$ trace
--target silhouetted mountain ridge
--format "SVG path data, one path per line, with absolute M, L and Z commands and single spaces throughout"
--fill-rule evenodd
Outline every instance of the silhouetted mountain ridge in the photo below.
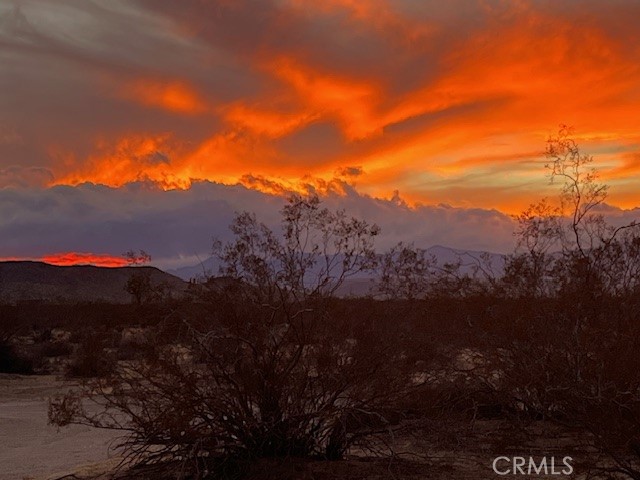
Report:
M 107 268 L 87 265 L 67 266 L 57 266 L 35 261 L 12 261 L 0 262 L 0 302 L 13 304 L 28 301 L 61 302 L 93 302 L 128 303 L 132 301 L 132 296 L 124 288 L 132 274 L 148 274 L 152 286 L 166 284 L 171 296 L 180 296 L 185 290 L 187 286 L 186 280 L 219 276 L 219 260 L 211 256 L 199 265 L 185 267 L 166 272 L 154 267 L 144 266 Z M 462 250 L 436 245 L 426 250 L 427 254 L 433 257 L 440 267 L 448 263 L 461 263 L 461 273 L 470 273 L 476 265 L 489 266 L 495 275 L 501 275 L 504 268 L 505 256 L 500 254 Z M 337 293 L 340 296 L 362 296 L 370 292 L 375 276 L 370 273 L 363 273 L 346 280 Z
M 119 267 L 111 268 L 86 265 L 68 266 L 56 266 L 42 262 L 28 261 L 0 261 L 0 302 L 13 304 L 28 301 L 63 302 L 89 302 L 130 303 L 133 297 L 125 291 L 125 286 L 132 274 L 148 274 L 152 287 L 165 283 L 172 294 L 179 295 L 186 289 L 186 283 L 177 277 L 151 266 Z

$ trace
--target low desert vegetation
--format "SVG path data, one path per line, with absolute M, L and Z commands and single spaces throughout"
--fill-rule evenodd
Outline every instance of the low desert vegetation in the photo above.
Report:
M 12 340 L 10 335 L 0 337 L 0 373 L 21 374 L 30 374 L 34 373 L 33 360 L 27 355 L 19 350 L 19 348 Z
M 3 325 L 20 326 L 20 331 L 0 336 L 0 367 L 6 372 L 32 373 L 42 362 L 32 355 L 54 359 L 63 374 L 80 381 L 80 388 L 50 400 L 49 419 L 55 425 L 81 424 L 122 431 L 122 478 L 258 478 L 255 465 L 334 465 L 346 458 L 385 459 L 396 467 L 382 470 L 411 479 L 411 461 L 420 458 L 429 465 L 429 452 L 458 448 L 463 456 L 479 446 L 465 441 L 481 421 L 494 426 L 491 442 L 499 454 L 533 441 L 541 430 L 569 435 L 563 453 L 576 455 L 581 470 L 595 478 L 640 478 L 640 371 L 637 354 L 640 344 L 640 229 L 636 224 L 608 225 L 603 214 L 608 187 L 599 182 L 590 156 L 583 154 L 565 127 L 547 143 L 548 173 L 559 189 L 559 198 L 541 200 L 516 217 L 517 248 L 498 274 L 487 258 L 478 258 L 474 268 L 463 270 L 460 262 L 442 266 L 415 245 L 402 243 L 381 254 L 374 247 L 380 228 L 340 211 L 328 211 L 317 196 L 292 196 L 283 210 L 281 229 L 271 230 L 250 213 L 238 213 L 231 226 L 233 241 L 213 247 L 224 266 L 219 275 L 190 285 L 188 297 L 177 299 L 136 293 L 145 279 L 134 279 L 128 287 L 136 300 L 130 305 L 111 306 L 89 305 L 1 307 Z M 338 298 L 335 293 L 346 280 L 362 274 L 378 278 L 367 298 Z

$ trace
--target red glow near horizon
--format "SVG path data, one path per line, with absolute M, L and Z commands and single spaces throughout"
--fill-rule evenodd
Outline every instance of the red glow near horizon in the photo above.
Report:
M 60 266 L 85 265 L 88 264 L 103 267 L 118 267 L 127 266 L 128 264 L 127 260 L 119 256 L 115 256 L 107 254 L 101 254 L 74 252 L 68 252 L 64 253 L 58 253 L 44 256 L 40 259 L 47 263 Z
M 0 261 L 41 261 L 53 265 L 62 266 L 85 265 L 90 265 L 102 267 L 122 267 L 130 264 L 125 258 L 108 254 L 99 254 L 84 252 L 64 252 L 45 255 L 38 258 L 24 258 L 12 257 L 0 258 Z

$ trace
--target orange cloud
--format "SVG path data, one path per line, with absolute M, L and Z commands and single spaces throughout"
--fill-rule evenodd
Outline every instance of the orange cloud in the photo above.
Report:
M 622 155 L 618 155 L 616 159 L 611 159 L 615 164 L 605 173 L 604 177 L 607 181 L 612 180 L 612 181 L 621 180 L 636 176 L 640 173 L 640 152 L 628 152 Z
M 141 74 L 137 81 L 123 80 L 119 93 L 139 105 L 175 114 L 175 131 L 164 114 L 159 126 L 100 134 L 93 152 L 81 158 L 69 147 L 54 172 L 56 184 L 76 184 L 88 181 L 117 187 L 132 181 L 153 181 L 167 188 L 188 188 L 194 178 L 246 186 L 273 193 L 332 185 L 337 172 L 348 165 L 358 165 L 357 186 L 359 192 L 386 198 L 398 189 L 409 202 L 442 203 L 517 211 L 542 194 L 553 194 L 543 170 L 545 140 L 561 122 L 575 125 L 582 150 L 594 154 L 605 179 L 622 192 L 609 198 L 627 206 L 640 202 L 631 192 L 640 187 L 635 152 L 640 141 L 635 119 L 640 108 L 640 47 L 629 21 L 640 8 L 618 4 L 605 8 L 593 1 L 578 12 L 556 3 L 516 2 L 424 2 L 425 8 L 414 2 L 337 0 L 322 2 L 287 0 L 273 4 L 273 12 L 256 23 L 253 10 L 240 1 L 220 10 L 228 21 L 241 24 L 222 25 L 198 35 L 198 28 L 186 29 L 210 55 L 215 68 L 203 62 L 165 75 Z M 198 132 L 187 140 L 179 136 L 187 114 Z M 233 59 L 218 79 L 218 58 Z M 214 81 L 208 87 L 201 75 L 206 68 Z M 369 43 L 379 55 L 365 55 Z M 218 91 L 226 76 L 233 80 Z
M 334 72 L 327 73 L 316 70 L 291 58 L 282 57 L 275 60 L 268 65 L 268 69 L 276 76 L 284 81 L 293 88 L 301 103 L 310 109 L 312 115 L 332 117 L 336 119 L 346 137 L 350 140 L 361 139 L 380 132 L 381 125 L 375 121 L 374 109 L 382 94 L 376 80 L 372 79 L 365 80 L 345 77 Z
M 69 154 L 62 154 L 62 161 L 67 164 L 70 171 L 67 175 L 59 177 L 52 184 L 66 184 L 75 185 L 86 182 L 98 183 L 117 187 L 133 181 L 153 181 L 162 185 L 166 188 L 188 188 L 191 180 L 182 176 L 172 163 L 176 151 L 169 134 L 155 136 L 137 135 L 129 135 L 118 139 L 115 143 L 102 139 L 96 142 L 95 148 L 96 153 L 86 159 L 78 159 Z
M 444 118 L 435 126 L 412 134 L 398 135 L 358 159 L 366 167 L 365 190 L 377 194 L 388 193 L 399 187 L 409 198 L 470 206 L 497 207 L 507 211 L 517 211 L 534 198 L 538 192 L 552 193 L 544 175 L 543 141 L 558 123 L 570 120 L 584 135 L 580 140 L 584 151 L 608 146 L 615 148 L 638 139 L 632 119 L 640 104 L 638 96 L 633 94 L 640 78 L 636 60 L 625 55 L 618 44 L 593 25 L 575 26 L 563 18 L 555 19 L 529 11 L 527 17 L 518 19 L 509 26 L 496 25 L 496 30 L 484 31 L 444 59 L 447 68 L 436 82 L 409 93 L 381 118 L 386 125 L 425 114 L 486 102 L 494 107 L 463 109 L 450 118 Z M 522 159 L 537 151 L 541 153 L 529 157 L 540 161 L 522 164 Z
M 277 138 L 291 133 L 318 118 L 318 114 L 311 112 L 282 112 L 275 109 L 264 109 L 248 106 L 242 103 L 237 103 L 221 109 L 226 121 L 230 126 L 241 129 L 247 129 L 258 135 L 265 135 L 271 138 Z
M 124 96 L 142 104 L 167 110 L 175 113 L 194 115 L 206 112 L 209 108 L 206 101 L 191 87 L 184 81 L 180 80 L 176 80 L 165 82 L 160 82 L 152 80 L 138 80 L 132 83 L 124 85 L 121 92 Z
M 313 193 L 321 195 L 332 195 L 345 196 L 351 185 L 344 180 L 339 178 L 331 178 L 328 180 L 318 177 L 308 176 L 298 180 L 292 181 L 288 181 L 285 179 L 274 179 L 263 176 L 245 175 L 238 182 L 244 186 L 264 193 L 274 195 L 287 196 L 293 193 L 299 193 L 305 195 Z

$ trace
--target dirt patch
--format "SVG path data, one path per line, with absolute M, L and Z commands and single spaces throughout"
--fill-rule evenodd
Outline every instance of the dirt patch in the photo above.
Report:
M 73 426 L 59 430 L 47 424 L 47 397 L 65 391 L 74 386 L 72 382 L 62 381 L 53 376 L 25 376 L 0 374 L 0 454 L 0 480 L 47 479 L 82 469 L 87 469 L 89 465 L 108 461 L 113 462 L 114 453 L 109 451 L 110 444 L 118 436 L 112 432 L 81 426 Z

